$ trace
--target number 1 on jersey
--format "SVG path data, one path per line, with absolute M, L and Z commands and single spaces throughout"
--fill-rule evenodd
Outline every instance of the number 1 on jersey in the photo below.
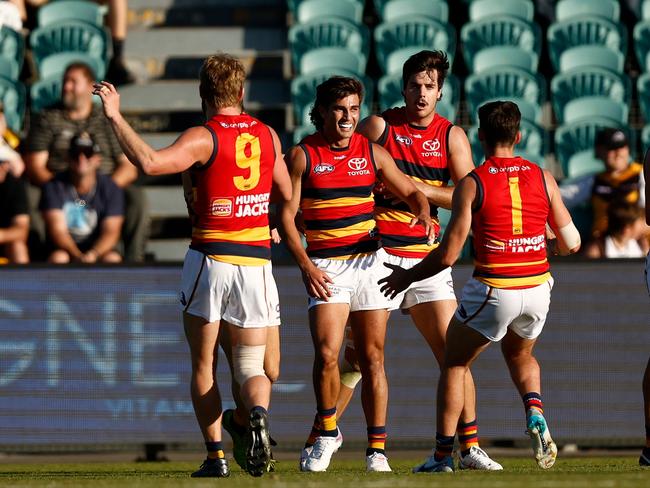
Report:
M 511 199 L 512 207 L 512 229 L 513 235 L 519 235 L 523 234 L 522 209 L 522 202 L 519 185 L 519 177 L 509 177 L 508 180 Z
M 235 160 L 238 167 L 242 169 L 247 169 L 251 172 L 248 177 L 238 176 L 233 177 L 233 181 L 237 189 L 243 191 L 247 191 L 253 189 L 258 185 L 260 177 L 260 168 L 261 148 L 259 138 L 249 133 L 242 133 L 237 138 L 235 142 Z M 245 155 L 247 146 L 249 147 L 249 155 Z

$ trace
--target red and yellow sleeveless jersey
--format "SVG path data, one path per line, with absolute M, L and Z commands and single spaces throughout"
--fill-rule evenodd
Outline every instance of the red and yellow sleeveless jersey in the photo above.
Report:
M 374 216 L 374 199 L 372 193 L 376 178 L 376 170 L 370 141 L 358 134 L 353 135 L 347 148 L 331 148 L 319 132 L 304 138 L 300 145 L 306 155 L 306 166 L 302 182 L 302 189 L 300 206 L 306 231 L 307 253 L 311 258 L 346 259 L 352 256 L 377 251 L 379 244 Z
M 213 152 L 208 162 L 200 166 L 193 166 L 183 174 L 185 196 L 192 224 L 192 237 L 190 248 L 197 250 L 218 261 L 241 265 L 263 265 L 270 260 L 270 234 L 268 218 L 269 200 L 276 154 L 272 136 L 268 126 L 247 114 L 235 115 L 216 115 L 205 126 L 211 133 L 214 145 Z
M 409 124 L 406 119 L 404 106 L 385 111 L 382 116 L 386 122 L 386 128 L 378 142 L 390 153 L 400 170 L 412 179 L 435 186 L 447 186 L 450 179 L 450 173 L 448 167 L 448 137 L 453 124 L 437 114 L 427 128 Z M 438 245 L 438 237 L 440 229 L 437 218 L 437 207 L 431 206 L 431 214 L 435 228 L 436 242 L 429 246 L 426 232 L 422 226 L 409 227 L 409 223 L 414 217 L 406 203 L 400 202 L 396 204 L 376 193 L 376 219 L 383 246 L 388 253 L 399 256 L 413 258 L 423 258 Z
M 475 256 L 474 277 L 489 286 L 497 288 L 530 288 L 546 282 L 550 277 L 545 238 L 545 230 L 550 210 L 550 203 L 542 168 L 519 157 L 509 158 L 491 157 L 469 175 L 477 182 L 477 195 L 472 222 Z

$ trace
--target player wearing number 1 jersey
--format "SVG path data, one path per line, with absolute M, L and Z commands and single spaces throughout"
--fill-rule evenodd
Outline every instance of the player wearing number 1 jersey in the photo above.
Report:
M 271 385 L 264 368 L 267 339 L 280 323 L 277 289 L 271 271 L 268 208 L 273 188 L 280 201 L 291 198 L 291 183 L 284 163 L 278 136 L 271 128 L 242 111 L 245 71 L 240 62 L 226 54 L 206 58 L 200 73 L 200 93 L 207 124 L 188 129 L 169 147 L 156 152 L 136 134 L 119 112 L 119 95 L 113 86 L 105 82 L 95 85 L 94 93 L 102 99 L 105 113 L 128 159 L 147 174 L 166 174 L 182 172 L 185 194 L 192 223 L 192 241 L 184 262 L 180 298 L 186 336 L 190 347 L 192 362 L 191 392 L 195 413 L 205 441 L 208 458 L 192 477 L 224 477 L 230 474 L 221 443 L 221 401 L 214 368 L 220 332 L 228 334 L 233 375 L 239 387 L 239 394 L 248 412 L 245 468 L 251 475 L 260 476 L 268 469 L 271 454 L 268 427 L 268 413 Z
M 522 397 L 527 417 L 527 425 L 537 463 L 542 468 L 551 468 L 557 452 L 545 420 L 541 395 L 540 367 L 532 353 L 536 340 L 543 328 L 548 310 L 552 285 L 547 258 L 545 231 L 548 222 L 557 236 L 560 254 L 576 253 L 580 246 L 580 237 L 562 200 L 553 176 L 533 163 L 514 156 L 514 146 L 521 138 L 519 127 L 521 115 L 517 106 L 511 102 L 490 102 L 479 109 L 479 133 L 487 159 L 484 164 L 462 179 L 453 195 L 451 221 L 440 246 L 417 265 L 408 270 L 389 264 L 394 273 L 380 281 L 386 294 L 392 296 L 407 288 L 409 284 L 435 274 L 456 261 L 471 227 L 474 234 L 474 246 L 476 257 L 474 275 L 465 285 L 460 304 L 448 329 L 446 353 L 438 389 L 436 451 L 416 470 L 430 472 L 453 471 L 452 451 L 456 426 L 464 403 L 463 379 L 470 365 L 491 342 L 502 341 L 502 350 L 514 382 Z

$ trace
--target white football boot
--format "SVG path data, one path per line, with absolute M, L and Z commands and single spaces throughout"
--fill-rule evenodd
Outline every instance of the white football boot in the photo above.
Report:
M 306 466 L 306 461 L 313 449 L 313 445 L 308 447 L 304 447 L 301 451 L 299 465 L 300 471 L 305 472 L 303 471 L 308 471 L 305 466 Z M 340 428 L 338 428 L 338 433 L 336 439 L 338 445 L 336 449 L 337 451 L 341 446 L 343 442 L 343 437 Z
M 375 452 L 370 455 L 366 456 L 366 460 L 367 472 L 391 472 L 392 470 L 389 465 L 387 457 L 383 454 Z
M 338 451 L 342 444 L 343 437 L 339 429 L 337 437 L 321 436 L 317 437 L 315 442 L 305 460 L 304 467 L 304 471 L 313 472 L 322 472 L 326 470 L 330 463 L 332 455 Z
M 483 470 L 494 471 L 503 470 L 503 467 L 498 463 L 490 458 L 486 452 L 477 446 L 472 446 L 466 456 L 459 455 L 459 468 L 461 469 Z
M 543 469 L 549 469 L 554 465 L 557 454 L 557 447 L 550 435 L 550 431 L 542 414 L 536 411 L 530 410 L 527 416 L 527 432 L 531 439 L 531 443 L 535 458 L 539 467 Z

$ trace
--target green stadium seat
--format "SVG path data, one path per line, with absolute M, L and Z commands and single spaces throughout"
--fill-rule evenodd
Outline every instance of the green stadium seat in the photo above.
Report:
M 641 13 L 641 18 L 643 21 L 648 20 L 650 20 L 650 1 L 646 0 L 643 0 L 643 2 L 640 7 Z
M 350 72 L 357 73 L 365 73 L 366 59 L 362 53 L 336 47 L 325 47 L 327 48 L 313 49 L 305 53 L 300 60 L 299 69 L 300 74 L 307 74 L 314 73 L 321 70 L 335 70 L 339 69 Z
M 569 159 L 565 168 L 563 168 L 565 176 L 568 178 L 575 178 L 586 175 L 599 173 L 605 170 L 605 166 L 603 161 L 595 157 L 593 148 L 574 153 Z
M 626 124 L 628 119 L 628 106 L 623 102 L 618 102 L 608 97 L 596 96 L 583 97 L 569 101 L 564 107 L 563 116 L 563 120 L 565 124 L 570 124 L 583 119 L 589 119 L 595 117 L 602 117 L 609 118 L 618 122 L 618 124 Z
M 589 16 L 582 16 L 578 18 L 574 18 L 561 22 L 556 22 L 550 25 L 547 32 L 547 36 L 550 58 L 555 70 L 564 71 L 560 68 L 562 54 L 567 50 L 575 47 L 588 45 L 606 47 L 613 51 L 618 52 L 624 57 L 627 50 L 627 31 L 623 25 L 601 17 Z
M 643 72 L 649 71 L 650 64 L 648 61 L 648 55 L 650 52 L 650 19 L 644 20 L 636 24 L 633 31 L 633 37 L 634 49 L 637 60 Z
M 427 46 L 410 46 L 403 48 L 397 49 L 389 53 L 386 59 L 386 64 L 385 73 L 388 75 L 398 74 L 401 76 L 403 66 L 409 57 L 427 48 Z M 451 67 L 453 64 L 453 55 L 446 54 Z
M 360 75 L 356 72 L 339 69 L 323 69 L 304 75 L 300 75 L 294 78 L 291 83 L 291 92 L 296 120 L 303 121 L 305 111 L 309 111 L 314 101 L 316 93 L 316 87 L 321 83 L 332 76 L 336 75 L 352 77 L 361 81 L 364 86 L 364 99 L 363 104 L 369 109 L 373 99 L 374 89 L 374 83 L 372 79 L 364 75 Z
M 586 96 L 605 96 L 621 103 L 629 103 L 631 94 L 630 79 L 624 74 L 620 74 L 600 67 L 583 67 L 555 75 L 551 81 L 551 96 L 555 115 L 558 122 L 562 123 L 564 107 L 571 100 Z
M 593 117 L 589 119 L 583 119 L 571 124 L 566 124 L 559 126 L 555 132 L 554 140 L 555 144 L 555 154 L 566 175 L 570 173 L 568 168 L 571 157 L 583 151 L 590 151 L 593 155 L 595 136 L 597 132 L 603 128 L 610 127 L 617 127 L 628 133 L 628 131 L 624 126 L 615 120 L 601 117 Z
M 363 7 L 362 3 L 351 0 L 302 0 L 297 7 L 297 22 L 302 23 L 309 22 L 313 20 L 323 20 L 335 17 L 350 21 L 356 24 L 362 24 Z
M 59 75 L 48 78 L 42 78 L 31 85 L 30 89 L 31 107 L 32 112 L 38 113 L 45 108 L 55 104 L 61 100 L 62 80 Z
M 47 25 L 33 30 L 30 37 L 30 43 L 36 63 L 40 65 L 41 60 L 48 56 L 56 53 L 74 51 L 84 52 L 100 60 L 106 60 L 111 38 L 105 29 L 80 21 L 74 20 Z
M 107 11 L 107 7 L 99 5 L 91 1 L 75 0 L 60 0 L 47 3 L 39 8 L 37 12 L 37 20 L 38 26 L 43 26 L 63 21 L 72 20 L 76 20 L 83 21 L 101 27 L 104 23 L 104 16 Z
M 0 76 L 0 98 L 4 107 L 3 109 L 8 126 L 15 132 L 21 132 L 23 123 L 26 103 L 25 89 L 22 83 Z
M 644 73 L 638 78 L 637 83 L 637 88 L 639 103 L 641 111 L 643 118 L 646 123 L 650 123 L 650 73 Z
M 302 125 L 294 128 L 293 135 L 293 144 L 297 144 L 305 137 L 315 132 L 314 126 L 310 123 L 307 125 Z
M 516 17 L 502 16 L 482 19 L 464 24 L 461 30 L 461 40 L 465 62 L 468 67 L 474 66 L 474 56 L 480 51 L 489 47 L 498 46 L 516 46 L 525 50 L 539 55 L 541 48 L 541 33 L 538 25 Z
M 474 73 L 478 73 L 498 67 L 507 67 L 512 66 L 533 73 L 537 71 L 538 62 L 539 58 L 537 53 L 525 50 L 515 46 L 493 46 L 481 50 L 476 53 L 473 59 L 473 64 L 470 68 Z
M 42 59 L 39 68 L 39 77 L 44 78 L 58 77 L 61 79 L 65 71 L 70 64 L 80 62 L 89 66 L 95 74 L 97 80 L 103 79 L 106 71 L 106 66 L 103 60 L 91 56 L 83 52 L 63 52 L 53 54 Z
M 618 73 L 622 73 L 625 59 L 623 54 L 619 51 L 615 51 L 603 46 L 595 46 L 588 45 L 584 46 L 579 46 L 571 48 L 563 52 L 560 58 L 559 64 L 560 72 L 565 72 L 584 68 L 599 67 Z
M 450 24 L 446 24 L 430 19 L 423 18 L 419 16 L 403 17 L 395 21 L 382 23 L 375 28 L 374 35 L 378 63 L 383 72 L 386 73 L 388 55 L 397 49 L 406 48 L 432 49 L 445 51 L 450 59 L 454 57 L 456 46 L 456 37 L 454 27 Z
M 405 16 L 417 16 L 428 17 L 441 22 L 446 23 L 449 17 L 449 7 L 445 1 L 435 0 L 390 0 L 384 4 L 381 13 L 381 17 L 384 22 L 388 22 L 393 21 Z
M 519 18 L 529 22 L 533 21 L 535 10 L 534 3 L 530 0 L 473 0 L 469 6 L 469 19 L 471 22 L 494 16 L 510 16 Z
M 24 57 L 25 41 L 22 34 L 6 26 L 2 26 L 0 29 L 0 55 L 6 58 L 13 59 L 16 61 L 19 69 L 22 68 Z
M 0 76 L 9 79 L 13 81 L 17 81 L 19 76 L 19 68 L 17 62 L 12 58 L 8 58 L 0 55 Z
M 646 148 L 650 148 L 650 124 L 646 124 L 641 131 L 641 139 L 642 149 L 643 147 L 646 151 Z
M 342 48 L 350 52 L 359 53 L 367 60 L 369 41 L 368 28 L 363 25 L 357 25 L 349 21 L 342 19 L 331 18 L 326 20 L 316 20 L 302 24 L 295 24 L 289 29 L 288 38 L 294 67 L 300 66 L 300 60 L 305 53 L 311 50 L 321 48 Z
M 524 101 L 519 107 L 523 117 L 532 121 L 538 121 L 541 114 L 541 104 L 546 100 L 545 81 L 539 75 L 514 67 L 496 67 L 480 73 L 475 73 L 467 77 L 464 84 L 469 113 L 472 120 L 476 120 L 478 108 L 486 102 L 492 100 L 511 100 L 519 102 Z
M 301 4 L 309 0 L 287 0 L 287 3 L 288 11 L 291 12 L 295 19 L 297 15 L 300 4 Z M 360 4 L 363 9 L 364 1 L 366 0 L 348 0 L 349 2 L 354 3 Z
M 560 22 L 576 17 L 591 16 L 599 16 L 613 21 L 618 22 L 620 18 L 620 6 L 617 0 L 561 0 L 556 3 L 555 10 L 555 21 Z

